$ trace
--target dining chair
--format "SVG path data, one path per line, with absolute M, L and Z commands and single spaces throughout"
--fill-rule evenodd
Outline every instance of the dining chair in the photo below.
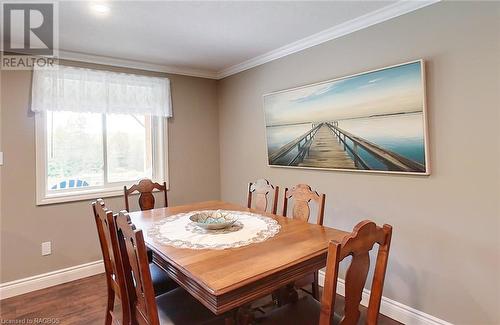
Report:
M 293 204 L 292 209 L 292 213 L 291 218 L 309 222 L 311 215 L 311 202 L 315 202 L 318 210 L 316 218 L 316 224 L 323 225 L 325 201 L 327 195 L 323 194 L 318 194 L 315 190 L 314 192 L 308 184 L 298 184 L 291 189 L 285 188 L 282 215 L 287 217 L 288 203 L 291 199 Z M 314 273 L 306 277 L 295 282 L 295 285 L 300 288 L 309 284 L 311 285 L 311 293 L 314 298 L 319 300 L 319 295 L 318 272 L 314 272 Z
M 261 324 L 310 324 L 331 325 L 335 322 L 344 325 L 353 325 L 358 324 L 360 320 L 366 324 L 377 324 L 379 314 L 392 234 L 392 227 L 386 224 L 379 228 L 373 221 L 365 220 L 355 226 L 352 233 L 343 239 L 341 243 L 333 241 L 329 244 L 325 279 L 324 290 L 321 303 L 308 295 L 303 297 L 296 302 L 271 311 Z M 350 263 L 345 276 L 345 302 L 341 314 L 335 313 L 336 290 L 339 273 L 339 263 L 349 256 L 351 257 Z M 379 245 L 372 281 L 369 301 L 367 310 L 359 311 L 363 292 L 370 266 L 370 253 L 373 249 L 375 244 Z
M 163 185 L 152 181 L 149 179 L 141 179 L 138 183 L 133 185 L 129 188 L 126 186 L 124 186 L 124 192 L 125 204 L 126 210 L 130 212 L 129 205 L 129 195 L 130 195 L 136 192 L 140 193 L 139 198 L 139 206 L 142 211 L 153 209 L 155 206 L 155 198 L 153 194 L 153 190 L 158 190 L 164 193 L 164 207 L 168 207 L 167 190 L 166 182 L 163 182 Z
M 122 259 L 126 286 L 128 290 L 132 324 L 146 324 L 150 325 L 167 324 L 216 324 L 223 323 L 222 318 L 216 316 L 195 299 L 188 292 L 181 288 L 177 288 L 165 294 L 155 297 L 151 276 L 148 266 L 148 262 L 145 243 L 142 231 L 134 226 L 127 211 L 122 211 L 117 216 L 116 221 L 120 254 Z
M 118 250 L 116 235 L 116 223 L 113 217 L 113 212 L 106 208 L 104 201 L 99 199 L 92 203 L 93 210 L 98 232 L 108 285 L 108 308 L 110 308 L 105 315 L 112 313 L 113 302 L 115 298 L 115 294 L 119 299 L 122 295 L 124 289 L 119 286 L 119 280 L 124 278 L 119 274 L 122 272 L 120 266 L 120 256 L 113 253 Z M 158 295 L 178 287 L 178 284 L 170 278 L 165 271 L 155 264 L 150 262 L 149 268 L 152 276 L 155 293 Z
M 318 192 L 312 190 L 310 186 L 306 184 L 299 184 L 290 189 L 286 188 L 285 189 L 282 215 L 287 217 L 288 201 L 292 199 L 293 200 L 292 213 L 291 218 L 297 219 L 308 222 L 311 215 L 310 205 L 311 201 L 316 203 L 318 207 L 316 222 L 319 225 L 323 225 L 324 210 L 326 195 L 324 194 L 318 194 Z
M 264 179 L 260 179 L 252 183 L 249 183 L 248 188 L 247 208 L 252 208 L 252 202 L 253 204 L 253 208 L 260 211 L 265 212 L 267 211 L 269 205 L 269 201 L 268 194 L 273 193 L 273 199 L 271 208 L 270 212 L 273 214 L 277 214 L 277 209 L 279 190 L 279 186 L 275 186 L 271 184 L 268 180 Z
M 168 207 L 167 190 L 166 181 L 163 185 L 153 182 L 149 179 L 141 179 L 138 183 L 128 188 L 124 185 L 124 194 L 126 210 L 130 212 L 129 205 L 129 195 L 130 195 L 136 192 L 140 193 L 139 198 L 139 206 L 141 211 L 154 209 L 155 205 L 155 198 L 152 191 L 156 189 L 164 193 L 164 207 Z M 154 258 L 154 252 L 147 247 L 148 259 L 152 266 L 151 271 L 153 275 L 153 282 L 158 293 L 166 292 L 167 291 L 178 286 L 176 282 L 170 279 L 166 273 L 158 267 L 153 264 Z
M 119 322 L 114 310 L 115 299 L 117 296 L 121 303 L 121 324 L 128 324 L 130 320 L 129 303 L 126 289 L 124 272 L 121 260 L 121 255 L 114 253 L 119 251 L 119 245 L 115 231 L 116 227 L 112 212 L 106 208 L 103 200 L 99 199 L 92 203 L 93 210 L 99 238 L 103 259 L 106 277 L 108 295 L 105 320 L 105 325 L 118 324 Z

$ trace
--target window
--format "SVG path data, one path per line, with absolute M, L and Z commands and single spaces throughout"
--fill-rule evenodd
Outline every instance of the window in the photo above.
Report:
M 57 73 L 55 77 L 51 71 L 44 79 L 34 73 L 32 110 L 36 112 L 37 156 L 37 205 L 107 196 L 123 195 L 123 185 L 128 186 L 140 179 L 146 177 L 162 182 L 167 179 L 167 144 L 166 117 L 170 116 L 168 112 L 159 116 L 152 116 L 147 103 L 151 103 L 150 97 L 146 98 L 144 110 L 134 106 L 132 110 L 126 108 L 109 109 L 113 104 L 113 95 L 109 90 L 122 85 L 113 81 L 104 95 L 85 97 L 85 101 L 93 102 L 94 106 L 90 109 L 82 109 L 82 105 L 73 98 L 65 98 L 70 90 L 71 96 L 88 95 L 78 93 L 87 83 L 74 78 L 68 83 L 67 75 Z M 127 83 L 127 97 L 134 93 L 133 74 L 131 82 L 125 75 L 119 74 Z M 71 73 L 72 78 L 78 71 L 84 74 L 93 70 L 72 68 Z M 141 93 L 131 97 L 142 97 L 137 105 L 143 105 L 144 97 L 144 89 L 139 89 Z M 45 82 L 51 80 L 49 87 L 40 86 L 40 82 Z M 93 109 L 102 104 L 107 109 Z M 56 79 L 57 91 L 52 89 Z M 97 80 L 102 84 L 94 86 L 103 87 L 102 80 Z M 51 94 L 51 98 L 46 98 L 47 92 Z M 98 71 L 98 75 L 102 77 L 102 71 Z M 104 83 L 108 87 L 109 81 Z M 99 97 L 103 98 L 100 104 Z

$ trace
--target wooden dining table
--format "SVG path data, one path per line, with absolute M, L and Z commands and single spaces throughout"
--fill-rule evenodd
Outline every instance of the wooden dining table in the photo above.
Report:
M 349 233 L 339 230 L 250 209 L 221 201 L 209 201 L 199 203 L 130 213 L 131 220 L 137 227 L 142 229 L 147 246 L 153 250 L 154 262 L 167 272 L 169 276 L 216 315 L 231 312 L 273 292 L 324 267 L 326 263 L 328 245 L 331 240 L 341 241 Z M 261 242 L 242 247 L 219 250 L 178 248 L 158 243 L 146 231 L 156 222 L 171 215 L 198 210 L 216 210 L 218 209 L 254 212 L 275 219 L 281 227 L 280 231 L 273 237 Z

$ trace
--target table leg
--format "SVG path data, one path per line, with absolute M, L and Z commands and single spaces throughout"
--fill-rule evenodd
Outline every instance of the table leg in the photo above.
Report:
M 272 295 L 273 300 L 278 307 L 282 306 L 289 303 L 297 302 L 298 298 L 298 293 L 296 289 L 295 288 L 293 283 L 289 284 L 284 287 L 278 289 L 273 292 Z
M 314 280 L 312 284 L 312 294 L 313 298 L 319 301 L 320 301 L 319 288 L 319 275 L 317 270 L 314 274 Z
M 237 321 L 237 309 L 233 309 L 225 314 L 225 319 L 224 317 L 225 322 L 225 325 L 236 325 Z
M 254 319 L 253 310 L 251 307 L 251 303 L 243 306 L 238 309 L 238 324 L 241 325 L 247 325 L 252 323 Z

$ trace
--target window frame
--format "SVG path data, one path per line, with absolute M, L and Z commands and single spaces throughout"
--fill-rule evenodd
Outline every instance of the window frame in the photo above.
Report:
M 50 193 L 47 187 L 47 181 L 48 177 L 47 172 L 47 116 L 45 112 L 39 112 L 35 114 L 35 140 L 36 162 L 36 205 L 43 205 L 79 201 L 99 198 L 120 196 L 124 194 L 123 190 L 123 186 L 130 186 L 137 181 L 106 183 L 106 178 L 103 186 L 87 188 L 73 188 L 54 193 Z M 163 183 L 164 180 L 167 184 L 167 189 L 169 189 L 168 147 L 168 119 L 165 117 L 152 117 L 152 158 L 153 164 L 152 177 L 153 181 Z M 103 147 L 106 148 L 106 129 L 103 122 Z M 107 173 L 107 160 L 104 156 L 104 172 Z

